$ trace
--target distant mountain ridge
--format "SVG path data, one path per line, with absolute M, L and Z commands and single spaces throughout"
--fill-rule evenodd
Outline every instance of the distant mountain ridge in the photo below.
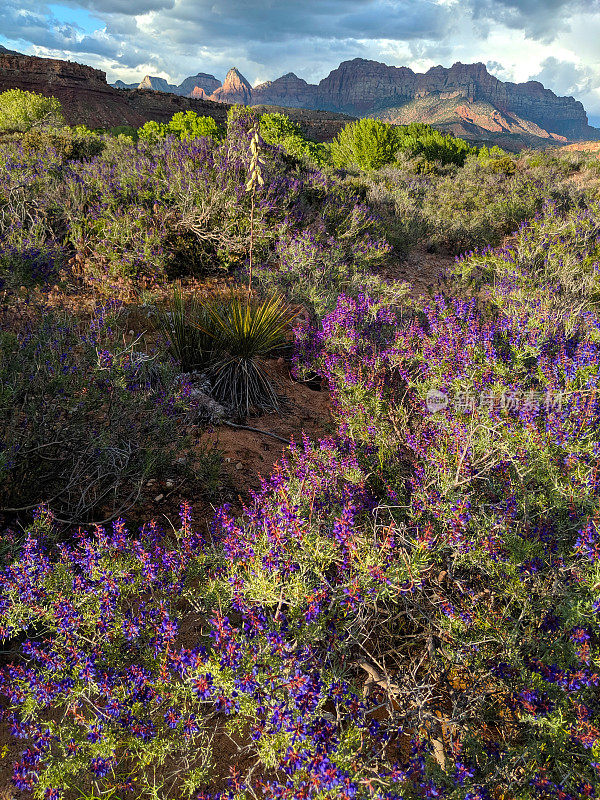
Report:
M 521 145 L 541 143 L 548 139 L 579 140 L 600 137 L 600 132 L 590 126 L 583 104 L 571 97 L 560 97 L 537 81 L 522 83 L 503 82 L 489 73 L 485 65 L 456 63 L 451 67 L 436 66 L 424 73 L 415 73 L 411 68 L 390 66 L 376 61 L 357 58 L 342 63 L 318 84 L 310 84 L 291 72 L 277 79 L 253 87 L 235 67 L 229 71 L 223 84 L 209 92 L 210 87 L 196 84 L 203 91 L 194 94 L 217 102 L 238 103 L 249 105 L 275 105 L 292 108 L 316 109 L 358 116 L 376 116 L 397 123 L 412 114 L 413 121 L 427 122 L 472 139 L 501 139 Z M 147 76 L 139 87 L 180 92 L 186 81 L 178 87 L 172 87 L 164 80 Z M 432 116 L 430 111 L 435 107 L 437 112 Z
M 202 116 L 211 116 L 218 124 L 225 124 L 229 105 L 225 102 L 208 101 L 202 85 L 210 89 L 222 86 L 217 79 L 205 73 L 199 73 L 183 82 L 179 88 L 192 89 L 192 97 L 148 88 L 130 88 L 120 81 L 126 90 L 120 90 L 107 84 L 105 72 L 74 62 L 8 53 L 0 51 L 0 92 L 14 88 L 57 97 L 61 103 L 64 118 L 68 125 L 82 124 L 92 128 L 126 126 L 139 127 L 149 120 L 168 122 L 176 112 L 194 111 Z M 335 113 L 292 108 L 270 107 L 262 110 L 287 113 L 308 137 L 318 142 L 331 141 L 352 117 Z M 230 86 L 237 78 L 232 74 Z

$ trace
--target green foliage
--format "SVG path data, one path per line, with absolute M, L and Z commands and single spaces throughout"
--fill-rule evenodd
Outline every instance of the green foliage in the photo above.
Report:
M 516 161 L 508 156 L 503 156 L 498 158 L 492 158 L 488 163 L 488 168 L 495 173 L 501 173 L 507 175 L 515 175 L 517 168 Z
M 398 127 L 375 119 L 364 118 L 347 124 L 340 132 L 334 140 L 331 146 L 331 155 L 336 168 L 357 168 L 363 170 L 375 170 L 393 161 L 399 146 L 398 141 Z
M 209 320 L 205 307 L 194 294 L 186 300 L 180 286 L 175 286 L 173 290 L 173 296 L 168 308 L 159 312 L 158 327 L 169 343 L 169 352 L 179 363 L 184 372 L 189 372 L 206 366 L 210 361 L 214 347 L 214 340 L 206 331 Z
M 209 116 L 200 116 L 194 111 L 189 110 L 185 112 L 179 112 L 174 115 L 167 126 L 168 132 L 178 136 L 183 140 L 189 140 L 201 137 L 210 137 L 217 140 L 223 137 L 223 131 L 213 118 Z
M 208 318 L 208 324 L 201 330 L 212 337 L 218 355 L 211 369 L 213 388 L 212 392 L 216 399 L 232 408 L 241 415 L 248 415 L 252 409 L 265 410 L 278 410 L 279 404 L 274 386 L 264 367 L 264 359 L 285 345 L 295 314 L 280 296 L 275 295 L 259 303 L 246 296 L 233 295 L 218 303 L 206 303 L 204 307 Z
M 158 122 L 154 120 L 150 120 L 143 125 L 138 131 L 138 138 L 143 141 L 147 141 L 153 143 L 165 138 L 169 132 L 167 124 Z
M 110 135 L 116 137 L 126 137 L 130 139 L 135 142 L 138 138 L 138 133 L 136 128 L 130 125 L 124 125 L 120 126 L 111 127 L 109 130 Z
M 62 163 L 70 161 L 86 161 L 101 154 L 105 147 L 105 143 L 101 137 L 89 131 L 72 130 L 68 128 L 52 129 L 32 129 L 24 133 L 21 138 L 21 143 L 25 153 L 31 155 L 35 154 L 42 155 L 50 148 L 54 150 Z
M 261 115 L 260 122 L 260 134 L 267 143 L 272 144 L 279 144 L 285 139 L 289 137 L 302 137 L 302 132 L 299 126 L 290 119 L 286 114 L 280 113 L 266 113 Z
M 462 166 L 469 155 L 477 155 L 478 149 L 470 145 L 465 141 L 448 134 L 443 134 L 430 126 L 419 123 L 415 123 L 405 126 L 396 127 L 397 145 L 397 150 L 407 152 L 412 156 L 422 158 L 429 162 L 438 162 L 443 165 L 450 164 Z
M 366 118 L 347 124 L 331 145 L 331 153 L 335 166 L 345 168 L 356 168 L 364 170 L 375 170 L 392 163 L 399 152 L 406 153 L 419 160 L 417 171 L 427 174 L 436 170 L 432 163 L 463 165 L 467 156 L 477 154 L 479 150 L 463 140 L 440 132 L 428 125 L 420 123 L 413 123 L 403 126 L 397 126 L 374 119 Z
M 15 131 L 22 132 L 39 127 L 58 126 L 63 124 L 60 102 L 54 97 L 48 97 L 35 93 L 14 88 L 0 94 L 0 131 Z
M 196 112 L 189 110 L 188 111 L 175 113 L 168 123 L 162 123 L 152 120 L 145 123 L 137 132 L 138 138 L 144 141 L 155 142 L 165 138 L 169 135 L 173 135 L 185 141 L 205 137 L 210 137 L 216 140 L 222 139 L 223 131 L 213 118 L 208 116 L 199 116 Z

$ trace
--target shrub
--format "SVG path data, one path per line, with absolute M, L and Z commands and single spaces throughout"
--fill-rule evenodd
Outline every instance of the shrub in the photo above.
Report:
M 33 318 L 20 334 L 5 330 L 0 341 L 0 508 L 24 513 L 45 502 L 62 523 L 71 524 L 110 517 L 134 505 L 144 481 L 171 461 L 177 429 L 190 408 L 183 385 L 171 390 L 172 366 L 135 349 L 135 345 L 118 344 L 111 329 L 110 308 L 100 307 L 88 326 L 47 309 Z
M 377 169 L 392 162 L 398 147 L 398 135 L 395 126 L 373 119 L 364 118 L 346 125 L 335 138 L 331 146 L 331 156 L 335 166 L 345 168 L 352 167 L 364 170 L 370 170 Z
M 13 131 L 24 132 L 33 128 L 57 126 L 63 124 L 60 102 L 54 97 L 46 97 L 42 95 L 18 89 L 11 89 L 0 94 L 0 131 Z
M 238 414 L 247 415 L 253 410 L 278 410 L 279 403 L 274 385 L 264 367 L 263 360 L 284 345 L 295 315 L 281 297 L 274 296 L 259 303 L 246 296 L 235 295 L 218 303 L 205 303 L 205 310 L 208 317 L 208 326 L 201 330 L 213 338 L 216 352 L 214 364 L 210 368 L 213 395 L 217 400 L 230 407 Z
M 137 132 L 138 136 L 142 141 L 155 142 L 165 138 L 169 134 L 168 124 L 162 123 L 152 120 L 150 120 L 143 125 Z
M 303 159 L 318 166 L 322 166 L 329 162 L 329 155 L 325 146 L 309 140 L 303 134 L 300 127 L 286 115 L 281 113 L 268 113 L 262 115 L 260 119 L 260 134 L 266 143 L 281 146 L 288 154 L 299 159 Z
M 469 145 L 466 141 L 448 134 L 444 134 L 427 125 L 417 124 L 413 124 L 405 126 L 398 126 L 396 130 L 397 142 L 397 150 L 407 152 L 412 156 L 421 158 L 425 163 L 438 162 L 443 165 L 450 164 L 462 166 L 469 155 L 478 155 L 478 148 Z
M 61 247 L 49 244 L 41 247 L 32 247 L 20 249 L 12 247 L 0 250 L 0 280 L 11 288 L 19 287 L 23 285 L 28 287 L 47 284 L 51 280 L 56 278 L 61 268 L 65 266 L 65 255 Z
M 200 116 L 192 110 L 185 112 L 179 112 L 174 115 L 167 126 L 168 132 L 178 136 L 184 141 L 194 139 L 201 137 L 210 137 L 216 140 L 222 138 L 223 132 L 213 117 L 205 116 Z
M 71 161 L 87 161 L 101 154 L 106 146 L 102 138 L 90 132 L 83 133 L 64 128 L 51 130 L 46 129 L 42 130 L 35 129 L 27 131 L 21 138 L 21 143 L 24 153 L 43 157 L 44 153 L 51 149 L 55 152 L 57 158 L 63 163 Z

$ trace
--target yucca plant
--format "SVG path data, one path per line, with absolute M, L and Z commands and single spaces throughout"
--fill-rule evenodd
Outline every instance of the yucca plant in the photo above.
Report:
M 191 296 L 186 300 L 180 286 L 175 286 L 173 290 L 173 296 L 168 308 L 159 312 L 157 326 L 169 343 L 169 352 L 181 365 L 182 371 L 187 372 L 206 367 L 213 355 L 215 339 L 208 331 L 210 320 L 207 314 L 205 306 L 196 296 Z
M 264 359 L 286 344 L 287 333 L 295 314 L 283 299 L 276 295 L 262 301 L 256 301 L 246 296 L 232 295 L 218 304 L 205 304 L 204 309 L 210 323 L 203 330 L 214 339 L 214 351 L 218 354 L 210 368 L 213 389 L 212 394 L 218 401 L 231 406 L 239 415 L 248 415 L 254 409 L 259 411 L 278 410 L 280 405 L 275 386 L 265 369 Z

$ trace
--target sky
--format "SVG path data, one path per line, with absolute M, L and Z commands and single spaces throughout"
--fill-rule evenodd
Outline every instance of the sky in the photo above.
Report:
M 66 0 L 51 4 L 40 0 L 0 0 L 0 44 L 27 54 L 78 61 L 105 70 L 109 81 L 137 82 L 146 74 L 162 77 L 174 83 L 198 72 L 209 72 L 222 80 L 230 67 L 235 66 L 254 84 L 292 72 L 315 84 L 344 60 L 361 57 L 422 71 L 439 64 L 482 62 L 500 79 L 520 82 L 535 78 L 560 95 L 572 95 L 583 102 L 594 124 L 600 124 L 600 0 L 286 0 L 282 3 L 271 0 Z

